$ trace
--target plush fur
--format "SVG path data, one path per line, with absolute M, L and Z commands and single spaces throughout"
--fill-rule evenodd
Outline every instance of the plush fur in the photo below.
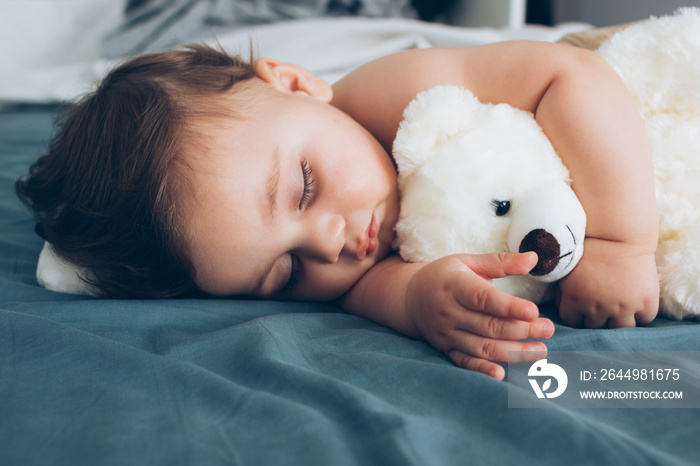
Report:
M 540 224 L 576 225 L 571 260 L 556 270 L 538 277 L 518 277 L 495 281 L 496 285 L 512 293 L 538 302 L 547 298 L 546 283 L 560 278 L 570 271 L 580 258 L 585 217 L 576 199 L 564 193 L 569 174 L 531 115 L 508 106 L 480 103 L 468 90 L 452 87 L 439 87 L 420 94 L 406 110 L 393 150 L 399 170 L 399 185 L 402 195 L 400 220 L 397 225 L 397 248 L 404 259 L 411 261 L 429 261 L 445 255 L 462 252 L 483 253 L 521 250 L 529 228 L 540 229 Z M 700 9 L 684 8 L 672 16 L 652 19 L 619 32 L 598 50 L 621 77 L 637 102 L 653 147 L 660 234 L 656 257 L 661 288 L 661 309 L 665 314 L 679 318 L 700 314 Z M 543 194 L 532 194 L 541 186 L 556 186 Z M 502 201 L 510 201 L 510 210 L 503 214 Z M 566 234 L 553 234 L 559 240 L 566 240 Z M 562 243 L 561 256 L 569 250 Z
M 419 94 L 406 110 L 393 147 L 394 156 L 399 169 L 398 183 L 401 194 L 401 210 L 397 228 L 397 246 L 402 257 L 409 261 L 431 261 L 443 256 L 460 252 L 483 253 L 519 250 L 524 237 L 532 230 L 560 231 L 560 244 L 572 239 L 568 249 L 579 248 L 564 262 L 570 271 L 581 256 L 585 229 L 585 214 L 569 185 L 569 173 L 531 114 L 504 104 L 496 105 L 480 103 L 469 90 L 452 86 L 440 86 Z M 539 302 L 546 298 L 547 283 L 562 277 L 565 273 L 540 276 L 510 277 L 494 281 L 502 290 Z M 567 225 L 573 225 L 577 238 L 573 238 Z

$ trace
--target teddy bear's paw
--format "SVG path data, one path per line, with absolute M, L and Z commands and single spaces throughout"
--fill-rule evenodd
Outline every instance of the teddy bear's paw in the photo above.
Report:
M 696 303 L 699 298 L 697 295 L 691 296 L 692 293 L 685 293 L 682 297 L 665 295 L 662 291 L 660 302 L 660 313 L 667 317 L 680 320 L 687 319 L 700 320 L 700 307 Z
M 660 307 L 661 313 L 669 317 L 681 319 L 693 316 L 700 319 L 700 221 L 696 221 L 692 226 L 677 231 L 676 237 L 661 239 L 656 254 L 657 266 L 660 284 Z

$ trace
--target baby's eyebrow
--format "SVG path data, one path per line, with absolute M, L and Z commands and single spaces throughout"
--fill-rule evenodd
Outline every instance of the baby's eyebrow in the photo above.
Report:
M 273 155 L 272 165 L 271 170 L 266 183 L 266 203 L 271 215 L 275 213 L 277 206 L 278 189 L 280 176 L 280 157 L 279 150 L 276 148 Z

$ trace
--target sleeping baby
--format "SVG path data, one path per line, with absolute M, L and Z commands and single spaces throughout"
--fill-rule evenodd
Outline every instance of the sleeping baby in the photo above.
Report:
M 532 113 L 571 173 L 572 188 L 587 213 L 585 251 L 576 269 L 558 283 L 558 308 L 564 324 L 594 328 L 632 326 L 649 322 L 657 315 L 659 291 L 654 255 L 658 233 L 651 148 L 635 104 L 615 72 L 595 53 L 566 45 L 518 41 L 463 48 L 411 50 L 384 57 L 355 70 L 332 86 L 299 66 L 267 58 L 245 59 L 200 44 L 131 58 L 107 75 L 96 90 L 62 114 L 48 153 L 32 166 L 30 176 L 17 183 L 18 194 L 36 214 L 37 230 L 62 260 L 82 270 L 86 291 L 103 297 L 154 298 L 208 295 L 327 301 L 414 338 L 423 338 L 458 365 L 502 380 L 509 351 L 519 351 L 525 360 L 539 360 L 555 327 L 532 302 L 509 294 L 492 285 L 492 279 L 526 274 L 539 263 L 536 253 L 455 254 L 427 262 L 405 262 L 393 251 L 400 202 L 395 164 L 389 154 L 405 108 L 419 92 L 444 84 L 468 88 L 481 102 L 505 103 Z

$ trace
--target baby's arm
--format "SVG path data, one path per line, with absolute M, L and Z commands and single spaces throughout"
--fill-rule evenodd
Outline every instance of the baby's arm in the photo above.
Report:
M 335 85 L 335 103 L 369 129 L 387 149 L 391 147 L 403 110 L 416 93 L 439 84 L 449 84 L 467 87 L 484 102 L 507 103 L 533 113 L 569 169 L 573 180 L 572 186 L 587 213 L 587 237 L 582 260 L 574 271 L 561 282 L 560 312 L 563 320 L 570 325 L 600 326 L 630 326 L 651 321 L 658 311 L 658 284 L 654 259 L 658 230 L 650 145 L 635 104 L 618 76 L 597 54 L 570 46 L 528 42 L 507 42 L 471 48 L 415 50 L 394 55 L 365 66 Z
M 654 256 L 658 237 L 658 221 L 655 198 L 651 148 L 636 106 L 618 76 L 595 55 L 590 63 L 591 81 L 582 83 L 580 79 L 560 80 L 553 83 L 540 101 L 536 117 L 571 172 L 572 186 L 587 213 L 588 220 L 583 259 L 571 274 L 560 281 L 559 309 L 562 320 L 569 325 L 595 328 L 633 326 L 650 322 L 658 312 L 659 287 Z
M 545 356 L 546 348 L 541 342 L 524 342 L 516 341 L 528 338 L 549 338 L 554 332 L 554 325 L 547 319 L 538 317 L 539 311 L 533 303 L 510 295 L 491 285 L 491 279 L 507 275 L 527 273 L 536 263 L 536 254 L 523 254 L 459 255 L 449 256 L 430 263 L 406 263 L 397 256 L 391 256 L 371 268 L 341 300 L 341 306 L 351 313 L 366 317 L 414 338 L 423 338 L 436 348 L 444 352 L 458 366 L 484 373 L 500 380 L 505 376 L 503 368 L 494 362 L 508 362 L 508 351 L 531 351 L 526 360 L 536 360 Z

